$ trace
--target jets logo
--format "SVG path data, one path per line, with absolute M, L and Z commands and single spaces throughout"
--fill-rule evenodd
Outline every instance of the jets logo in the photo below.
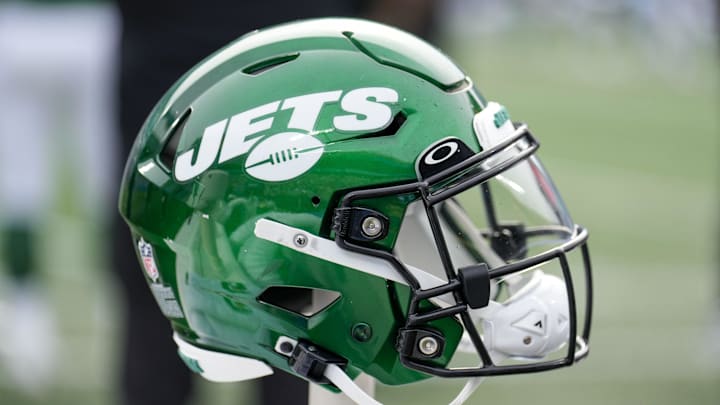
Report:
M 208 170 L 216 161 L 218 165 L 246 154 L 245 168 L 248 175 L 263 181 L 276 182 L 293 179 L 310 170 L 321 157 L 324 151 L 324 144 L 312 135 L 316 130 L 315 125 L 322 109 L 325 104 L 338 102 L 345 113 L 334 117 L 332 121 L 334 129 L 344 131 L 376 131 L 386 126 L 392 121 L 392 111 L 389 104 L 397 103 L 399 97 L 396 90 L 383 87 L 365 87 L 344 92 L 339 90 L 307 94 L 265 104 L 240 113 L 211 125 L 204 130 L 199 146 L 178 155 L 173 168 L 174 178 L 180 182 L 191 180 Z M 281 110 L 292 110 L 288 124 L 288 131 L 266 136 L 258 136 L 272 127 L 275 113 Z
M 267 138 L 253 149 L 248 156 L 245 166 L 248 174 L 258 179 L 268 181 L 281 181 L 293 178 L 309 170 L 321 158 L 325 146 L 313 136 L 297 132 L 285 132 Z

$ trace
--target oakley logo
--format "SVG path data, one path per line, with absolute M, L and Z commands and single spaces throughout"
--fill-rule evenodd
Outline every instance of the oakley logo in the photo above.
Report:
M 424 163 L 427 165 L 434 165 L 439 164 L 443 162 L 452 157 L 454 153 L 458 150 L 459 146 L 457 142 L 450 140 L 439 145 L 427 152 L 427 154 L 424 159 Z
M 372 131 L 382 129 L 392 121 L 392 111 L 389 105 L 398 102 L 398 93 L 394 89 L 382 87 L 368 87 L 351 90 L 344 93 L 340 90 L 307 94 L 268 103 L 240 113 L 211 125 L 204 130 L 200 143 L 197 147 L 186 151 L 177 156 L 173 170 L 174 176 L 178 181 L 188 181 L 205 172 L 216 162 L 220 164 L 249 153 L 245 166 L 247 173 L 258 179 L 268 181 L 280 181 L 292 179 L 308 171 L 322 156 L 324 144 L 312 135 L 316 130 L 315 126 L 323 106 L 330 103 L 340 102 L 340 108 L 348 114 L 336 115 L 332 121 L 334 129 L 342 131 Z M 274 120 L 273 114 L 281 110 L 293 110 L 286 128 L 300 130 L 262 136 L 261 133 L 270 129 Z
M 427 147 L 416 159 L 416 174 L 420 180 L 427 178 L 463 161 L 474 155 L 474 152 L 461 140 L 457 138 L 444 138 Z

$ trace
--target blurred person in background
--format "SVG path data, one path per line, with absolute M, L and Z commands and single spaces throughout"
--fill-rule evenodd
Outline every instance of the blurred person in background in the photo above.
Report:
M 239 36 L 256 29 L 298 19 L 326 16 L 362 16 L 394 25 L 427 38 L 433 32 L 435 1 L 395 0 L 390 1 L 330 0 L 303 2 L 287 0 L 268 0 L 260 2 L 167 0 L 148 2 L 137 0 L 119 0 L 123 26 L 121 51 L 120 102 L 121 157 L 127 157 L 137 133 L 152 107 L 178 78 L 201 60 Z M 121 283 L 126 310 L 122 354 L 121 396 L 123 404 L 139 405 L 160 403 L 185 404 L 191 399 L 193 392 L 191 373 L 177 355 L 177 349 L 172 340 L 169 324 L 158 309 L 137 266 L 137 260 L 128 230 L 117 215 L 114 228 L 114 269 Z M 308 391 L 307 383 L 284 373 L 276 373 L 263 379 L 260 385 L 259 403 L 267 404 L 285 404 L 291 397 L 294 404 L 307 403 Z
M 55 187 L 59 181 L 59 167 L 70 169 L 74 185 L 74 202 L 79 204 L 85 219 L 100 230 L 107 217 L 110 197 L 115 184 L 112 177 L 115 157 L 112 91 L 117 39 L 117 18 L 114 6 L 109 2 L 89 0 L 19 1 L 3 1 L 0 5 L 0 268 L 5 270 L 6 276 L 0 282 L 2 288 L 0 322 L 0 369 L 19 389 L 31 394 L 44 390 L 52 379 L 58 346 L 56 322 L 43 286 L 39 260 L 39 236 L 53 202 Z

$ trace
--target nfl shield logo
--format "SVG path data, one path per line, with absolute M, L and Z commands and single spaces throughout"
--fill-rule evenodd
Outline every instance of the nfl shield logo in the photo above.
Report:
M 152 280 L 153 282 L 157 282 L 159 278 L 159 272 L 155 263 L 154 258 L 152 246 L 141 238 L 138 242 L 138 249 L 143 262 L 143 266 L 146 273 Z

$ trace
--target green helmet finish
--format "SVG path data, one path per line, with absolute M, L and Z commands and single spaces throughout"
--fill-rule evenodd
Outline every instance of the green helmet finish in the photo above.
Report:
M 414 36 L 380 24 L 354 19 L 318 19 L 281 25 L 245 35 L 196 65 L 165 94 L 142 127 L 127 163 L 121 188 L 120 212 L 129 224 L 148 283 L 174 330 L 182 357 L 195 370 L 216 381 L 249 378 L 268 373 L 267 364 L 322 384 L 328 382 L 322 371 L 332 363 L 352 377 L 363 371 L 386 384 L 404 384 L 434 376 L 476 376 L 535 371 L 567 365 L 586 354 L 590 319 L 590 273 L 585 230 L 572 223 L 561 198 L 534 154 L 538 144 L 524 125 L 512 123 L 504 107 L 483 99 L 463 72 L 442 53 Z M 576 303 L 566 252 L 581 246 L 588 301 Z M 244 377 L 228 377 L 210 370 L 216 363 L 249 370 Z M 452 366 L 462 352 L 475 354 L 477 368 L 459 368 Z M 576 332 L 579 306 L 584 307 L 584 332 Z M 527 362 L 501 365 L 504 358 L 523 358 Z M 558 263 L 558 276 L 548 274 L 548 263 Z M 554 353 L 561 353 L 556 359 L 542 360 Z

